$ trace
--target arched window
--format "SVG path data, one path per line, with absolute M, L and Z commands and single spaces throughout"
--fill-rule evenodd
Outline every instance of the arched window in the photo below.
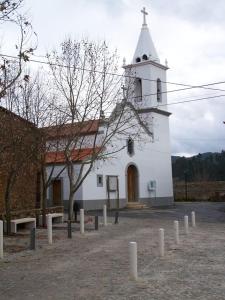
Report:
M 133 139 L 129 137 L 129 139 L 127 141 L 127 149 L 128 153 L 130 156 L 134 154 L 134 143 Z
M 145 53 L 142 57 L 143 60 L 148 60 L 148 57 Z
M 140 78 L 136 78 L 135 81 L 134 94 L 135 92 L 135 102 L 143 101 L 142 100 L 142 80 Z
M 137 63 L 141 62 L 141 61 L 140 57 L 137 57 L 136 60 Z
M 162 92 L 161 85 L 161 81 L 158 77 L 157 82 L 157 102 L 161 102 L 162 100 Z

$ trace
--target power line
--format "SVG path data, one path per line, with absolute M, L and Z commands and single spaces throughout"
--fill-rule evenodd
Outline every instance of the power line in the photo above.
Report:
M 223 81 L 211 83 L 200 85 L 192 85 L 180 83 L 169 82 L 165 81 L 160 81 L 163 83 L 174 85 L 183 86 L 185 86 L 185 88 L 172 90 L 160 92 L 160 94 L 165 94 L 187 90 L 199 88 L 212 90 L 221 91 L 225 91 L 224 89 L 211 88 L 208 86 L 211 86 L 225 83 L 225 81 Z M 78 67 L 77 67 L 73 69 L 75 69 L 89 72 L 92 71 L 96 73 L 102 74 L 106 74 L 125 78 L 138 79 L 138 77 L 129 75 L 124 75 L 111 72 L 106 72 L 95 70 L 94 71 L 89 69 Z M 44 64 L 49 66 L 49 65 L 61 67 L 68 68 L 68 66 L 55 63 L 49 63 L 44 61 L 32 59 L 29 59 L 29 61 L 36 63 Z M 16 56 L 14 56 L 0 53 L 0 56 L 13 59 L 20 59 Z M 145 78 L 139 78 L 142 80 L 152 82 L 157 82 L 157 78 L 156 80 Z M 157 95 L 157 93 L 152 93 L 144 96 L 150 96 Z
M 220 98 L 225 96 L 225 94 L 221 94 L 223 95 L 212 96 L 194 99 L 182 101 L 168 103 L 166 104 L 159 104 L 156 106 L 151 107 L 153 108 L 158 108 L 158 107 L 174 105 L 185 103 L 200 101 L 212 99 L 216 98 Z M 225 83 L 225 81 L 222 81 L 213 83 L 203 84 L 205 85 L 191 86 L 186 84 L 180 83 L 176 83 L 163 81 L 161 82 L 165 83 L 184 86 L 188 87 L 187 89 L 199 88 L 203 88 L 207 87 L 208 90 L 208 86 L 220 84 Z M 135 79 L 138 78 L 134 76 L 124 75 L 113 73 L 109 73 L 96 70 L 93 72 L 101 73 L 105 73 L 113 76 L 126 77 Z M 42 61 L 30 59 L 30 61 L 47 65 L 49 65 L 49 63 Z M 18 57 L 4 54 L 1 54 L 0 52 L 0 56 L 5 57 L 11 58 L 18 59 Z M 154 80 L 143 78 L 141 78 L 141 79 L 153 82 L 152 81 L 156 82 L 158 80 Z M 92 70 L 77 67 L 77 69 L 83 70 L 86 71 L 90 71 Z M 162 92 L 159 94 L 173 92 L 180 90 L 170 90 L 172 91 Z M 156 95 L 157 95 L 157 93 L 153 94 L 148 94 L 142 96 L 144 97 Z M 57 64 L 50 64 L 57 66 L 62 67 L 66 67 L 68 66 Z M 132 97 L 128 99 L 134 99 L 138 97 L 136 97 Z M 186 90 L 184 89 L 179 89 L 182 90 Z
M 185 140 L 190 141 L 188 140 L 192 141 L 190 140 L 206 141 L 225 141 L 225 138 L 175 138 L 175 137 L 172 139 L 179 140 Z
M 208 87 L 210 86 L 218 84 L 224 84 L 225 82 L 225 81 L 218 82 L 214 83 L 209 83 L 207 84 L 194 86 L 189 84 L 177 83 L 166 81 L 162 81 L 160 82 L 170 84 L 172 85 L 185 86 L 186 88 L 174 90 L 162 92 L 160 93 L 168 93 L 173 92 L 186 90 L 194 88 L 201 88 L 220 91 L 225 91 L 224 89 L 220 89 L 210 88 Z M 132 78 L 137 79 L 137 77 L 135 76 L 123 75 L 112 73 L 107 73 L 106 71 L 106 75 L 107 74 L 124 77 Z M 155 82 L 158 80 L 153 80 L 146 78 L 140 78 L 143 80 L 153 82 L 151 81 Z M 47 57 L 42 55 L 37 55 L 33 54 L 33 56 L 45 58 Z M 101 73 L 103 72 L 101 71 L 95 71 Z M 80 69 L 84 70 L 86 69 L 81 68 Z M 91 71 L 87 69 L 85 70 L 87 71 Z M 47 64 L 50 64 L 46 62 L 44 62 Z M 157 95 L 155 94 L 150 94 L 153 95 Z M 63 67 L 67 67 L 69 66 L 65 66 Z
M 153 108 L 157 108 L 163 106 L 167 106 L 179 104 L 184 103 L 195 102 L 199 101 L 208 100 L 212 99 L 217 98 L 225 97 L 225 94 L 221 94 L 223 95 L 212 96 L 194 99 L 182 101 L 168 103 L 166 104 L 160 104 L 156 106 L 151 107 Z

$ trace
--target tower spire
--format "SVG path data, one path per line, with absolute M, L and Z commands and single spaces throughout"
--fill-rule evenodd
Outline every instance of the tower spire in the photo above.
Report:
M 145 27 L 143 26 L 147 26 L 146 17 L 148 14 L 145 7 L 144 6 L 142 10 L 141 11 L 141 12 L 143 15 L 143 22 L 142 26 Z
M 145 7 L 142 8 L 141 12 L 143 15 L 143 22 L 140 35 L 139 34 L 139 39 L 137 45 L 133 59 L 133 63 L 137 63 L 143 61 L 149 60 L 159 62 L 159 59 L 154 45 L 148 28 L 146 20 L 146 17 L 148 14 Z

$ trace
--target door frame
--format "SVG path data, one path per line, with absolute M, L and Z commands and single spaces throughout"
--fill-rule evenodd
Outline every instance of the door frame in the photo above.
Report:
M 132 162 L 131 162 L 126 166 L 125 171 L 125 189 L 126 199 L 127 203 L 133 203 L 128 201 L 128 169 L 130 166 L 134 166 L 136 169 L 137 176 L 136 177 L 136 185 L 135 189 L 137 190 L 135 190 L 136 196 L 136 202 L 139 202 L 139 172 L 138 168 L 136 164 Z
M 51 185 L 50 194 L 51 192 L 49 199 L 50 197 L 51 204 L 53 207 L 53 181 L 58 180 L 60 181 L 61 189 L 60 187 L 61 191 L 61 206 L 63 206 L 64 199 L 63 198 L 63 193 L 64 195 L 63 190 L 64 189 L 63 182 L 63 177 L 53 177 L 51 180 L 52 184 Z

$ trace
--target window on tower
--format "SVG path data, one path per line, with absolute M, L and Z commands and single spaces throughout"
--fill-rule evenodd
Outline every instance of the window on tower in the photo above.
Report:
M 135 81 L 135 86 L 134 90 L 135 98 L 135 102 L 143 101 L 142 100 L 142 80 L 140 78 L 136 78 Z
M 148 60 L 148 57 L 145 53 L 142 57 L 143 60 Z
M 162 92 L 161 85 L 161 81 L 158 77 L 157 82 L 157 102 L 161 102 L 162 100 Z
M 134 143 L 133 139 L 129 137 L 129 139 L 127 141 L 127 151 L 130 156 L 132 156 L 134 153 Z
M 141 62 L 141 61 L 140 57 L 137 57 L 136 60 L 137 63 Z

